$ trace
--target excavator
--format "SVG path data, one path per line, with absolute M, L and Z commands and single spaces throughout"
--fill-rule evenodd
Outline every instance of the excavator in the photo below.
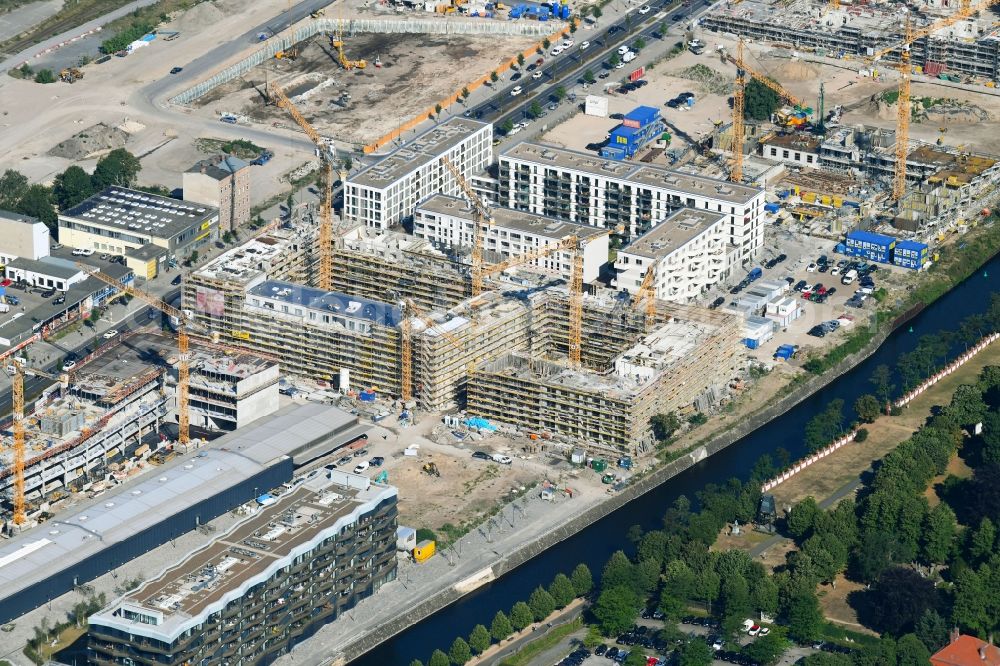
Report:
M 59 76 L 60 81 L 72 84 L 84 77 L 84 73 L 78 68 L 67 68 L 60 71 Z

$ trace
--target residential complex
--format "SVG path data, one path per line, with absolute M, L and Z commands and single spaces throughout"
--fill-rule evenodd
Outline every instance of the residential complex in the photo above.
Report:
M 495 207 L 490 209 L 490 221 L 480 230 L 485 258 L 492 263 L 508 260 L 549 247 L 554 247 L 570 239 L 576 239 L 563 249 L 524 263 L 538 269 L 555 273 L 569 281 L 576 252 L 583 250 L 583 280 L 588 283 L 597 279 L 601 268 L 608 260 L 609 233 L 587 225 L 571 223 L 558 219 L 509 208 Z M 448 250 L 464 249 L 466 253 L 471 252 L 475 230 L 472 207 L 465 199 L 435 194 L 418 205 L 414 212 L 413 235 L 431 242 L 438 248 Z
M 123 656 L 136 663 L 153 663 L 175 666 L 198 663 L 268 663 L 325 624 L 332 621 L 396 577 L 396 489 L 336 470 L 315 476 L 277 498 L 263 497 L 256 512 L 219 538 L 88 618 L 88 644 L 94 664 L 120 664 Z
M 492 162 L 493 125 L 458 117 L 452 117 L 421 134 L 373 165 L 348 178 L 344 187 L 344 216 L 347 220 L 383 230 L 398 226 L 412 217 L 414 208 L 419 202 L 436 193 L 458 195 L 462 189 L 441 159 L 446 157 L 466 179 L 483 170 Z
M 246 224 L 250 218 L 250 177 L 251 165 L 231 155 L 220 155 L 209 159 L 199 161 L 183 174 L 182 185 L 183 196 L 186 201 L 205 204 L 219 210 L 219 230 L 223 233 L 232 231 Z
M 626 237 L 635 238 L 659 224 L 678 208 L 686 207 L 720 213 L 726 216 L 726 271 L 748 263 L 756 257 L 761 246 L 764 191 L 757 188 L 650 165 L 604 159 L 585 153 L 537 143 L 522 142 L 502 152 L 499 157 L 500 205 L 608 229 L 623 226 Z
M 638 296 L 648 271 L 654 271 L 652 288 L 655 298 L 675 302 L 689 302 L 720 281 L 725 273 L 725 215 L 720 213 L 684 207 L 619 251 L 614 264 L 616 275 L 614 285 Z

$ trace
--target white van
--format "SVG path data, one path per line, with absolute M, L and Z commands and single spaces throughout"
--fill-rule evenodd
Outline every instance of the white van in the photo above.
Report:
M 630 62 L 636 58 L 636 53 L 631 51 L 627 51 L 622 57 L 622 61 L 626 63 Z
M 354 474 L 359 474 L 363 472 L 369 468 L 369 461 L 363 461 L 357 465 L 354 469 Z
M 851 269 L 845 273 L 841 279 L 842 284 L 849 285 L 856 281 L 858 277 L 858 273 L 856 269 Z
M 630 47 L 626 45 L 623 45 L 618 48 L 618 51 L 617 51 L 619 55 L 623 56 L 630 51 Z

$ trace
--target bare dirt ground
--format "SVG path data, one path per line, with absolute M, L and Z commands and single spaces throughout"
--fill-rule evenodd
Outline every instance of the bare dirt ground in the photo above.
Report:
M 828 620 L 852 630 L 871 635 L 879 635 L 857 622 L 857 614 L 848 602 L 848 596 L 853 592 L 863 590 L 866 585 L 848 580 L 840 573 L 835 580 L 835 587 L 824 584 L 819 586 L 818 593 L 821 608 L 824 615 Z
M 867 442 L 847 445 L 779 485 L 772 491 L 779 507 L 792 505 L 810 495 L 820 501 L 857 477 L 875 461 L 883 457 L 918 429 L 928 416 L 934 406 L 948 403 L 952 394 L 960 384 L 973 382 L 985 365 L 994 365 L 1000 362 L 1000 345 L 994 344 L 960 369 L 938 383 L 911 403 L 900 416 L 891 417 L 883 416 L 874 423 L 865 426 L 869 432 Z M 961 468 L 955 467 L 956 475 Z
M 345 56 L 350 59 L 365 59 L 369 63 L 365 69 L 343 70 L 327 37 L 319 35 L 298 46 L 299 55 L 295 62 L 287 59 L 269 61 L 244 78 L 221 87 L 201 99 L 199 113 L 237 112 L 259 122 L 291 124 L 285 111 L 264 104 L 260 91 L 265 81 L 277 81 L 319 132 L 341 140 L 356 143 L 366 143 L 379 138 L 498 65 L 512 53 L 529 47 L 532 38 L 479 38 L 431 35 L 390 35 L 364 34 L 345 39 Z M 373 66 L 377 56 L 383 67 Z

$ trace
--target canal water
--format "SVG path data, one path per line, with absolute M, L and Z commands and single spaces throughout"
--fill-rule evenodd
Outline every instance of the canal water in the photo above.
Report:
M 894 369 L 898 356 L 913 350 L 920 336 L 954 329 L 967 315 L 985 312 L 989 305 L 991 293 L 1000 289 L 1000 259 L 999 255 L 964 282 L 895 331 L 871 357 L 789 411 L 720 452 L 701 462 L 495 581 L 466 596 L 353 661 L 351 666 L 405 666 L 414 658 L 426 661 L 435 648 L 447 649 L 456 636 L 467 637 L 477 622 L 489 626 L 497 610 L 507 612 L 516 601 L 525 600 L 536 586 L 548 584 L 558 572 L 569 573 L 576 564 L 584 561 L 596 577 L 611 553 L 627 545 L 626 530 L 637 523 L 645 529 L 657 529 L 666 510 L 682 493 L 693 501 L 695 493 L 709 483 L 721 484 L 734 476 L 744 481 L 759 457 L 783 447 L 796 459 L 804 455 L 802 436 L 807 421 L 835 398 L 844 399 L 846 422 L 854 420 L 852 406 L 858 396 L 874 391 L 868 379 L 876 365 L 885 364 Z

